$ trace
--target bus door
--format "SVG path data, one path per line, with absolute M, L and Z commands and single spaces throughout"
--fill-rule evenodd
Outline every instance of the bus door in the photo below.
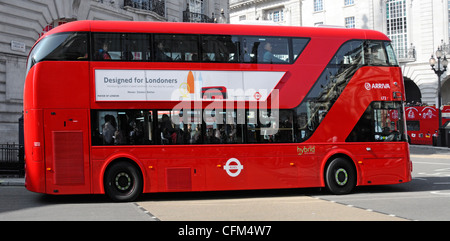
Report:
M 360 184 L 375 185 L 391 184 L 410 181 L 409 167 L 408 146 L 405 133 L 406 129 L 404 118 L 402 103 L 397 101 L 374 101 L 369 105 L 364 113 L 347 138 L 346 142 L 355 142 L 359 145 L 352 145 L 353 150 L 351 152 L 358 158 L 359 168 L 361 168 L 363 179 Z
M 88 110 L 78 109 L 52 109 L 44 111 L 45 150 L 46 156 L 45 170 L 46 174 L 46 192 L 54 194 L 65 194 L 67 191 L 73 194 L 90 192 L 89 164 L 88 125 Z

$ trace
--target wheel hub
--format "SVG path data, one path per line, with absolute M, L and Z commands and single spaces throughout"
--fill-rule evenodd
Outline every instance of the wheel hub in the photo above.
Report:
M 130 176 L 126 173 L 124 172 L 120 172 L 122 173 L 118 173 L 115 178 L 115 184 L 117 188 L 118 189 L 122 191 L 128 190 L 131 185 L 131 180 Z
M 335 173 L 335 179 L 337 184 L 341 186 L 344 186 L 348 181 L 348 174 L 346 170 L 342 168 L 339 168 Z

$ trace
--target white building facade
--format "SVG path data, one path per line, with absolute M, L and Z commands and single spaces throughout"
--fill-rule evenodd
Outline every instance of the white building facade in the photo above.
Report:
M 230 23 L 237 23 L 245 21 L 269 21 L 275 24 L 299 26 L 326 26 L 369 29 L 380 31 L 388 35 L 393 42 L 403 73 L 406 84 L 407 101 L 416 103 L 417 102 L 430 105 L 437 105 L 438 82 L 436 75 L 429 65 L 429 59 L 442 44 L 450 58 L 449 39 L 449 21 L 450 1 L 446 0 L 230 0 Z M 441 91 L 443 104 L 450 104 L 450 83 L 449 78 L 445 72 L 442 77 Z M 284 13 L 283 21 L 276 21 L 270 17 L 271 8 Z
M 136 21 L 164 21 L 187 22 L 228 22 L 228 0 L 57 0 L 0 0 L 0 143 L 18 143 L 18 118 L 22 115 L 23 103 L 23 88 L 25 77 L 27 55 L 35 42 L 42 34 L 57 26 L 71 21 L 82 20 L 113 20 Z
M 234 24 L 243 23 L 251 23 L 255 22 L 264 23 L 271 23 L 292 26 L 302 26 L 301 9 L 302 1 L 296 0 L 229 0 L 230 10 L 230 23 Z

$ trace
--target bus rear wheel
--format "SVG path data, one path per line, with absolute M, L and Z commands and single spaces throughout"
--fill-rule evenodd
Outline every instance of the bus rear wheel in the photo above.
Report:
M 134 201 L 142 192 L 143 183 L 141 175 L 139 169 L 134 165 L 128 162 L 120 161 L 121 162 L 114 163 L 108 168 L 105 174 L 104 180 L 104 184 L 105 192 L 112 200 L 117 201 L 127 202 Z
M 330 192 L 337 195 L 348 194 L 353 190 L 356 185 L 356 171 L 354 165 L 349 160 L 339 157 L 332 160 L 329 164 L 326 170 L 325 176 L 325 180 L 327 188 Z

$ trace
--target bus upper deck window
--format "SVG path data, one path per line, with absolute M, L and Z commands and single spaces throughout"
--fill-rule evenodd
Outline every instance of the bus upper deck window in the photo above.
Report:
M 121 34 L 115 33 L 95 33 L 93 39 L 93 60 L 101 61 L 114 60 L 121 60 L 123 51 L 122 50 L 122 45 L 121 41 L 122 37 Z
M 368 41 L 366 47 L 365 56 L 365 60 L 368 65 L 383 66 L 388 65 L 387 57 L 386 56 L 385 49 L 382 42 L 380 41 Z
M 206 35 L 202 37 L 202 62 L 239 62 L 239 41 L 238 37 L 229 35 Z
M 172 61 L 179 62 L 200 62 L 199 54 L 198 41 L 198 36 L 194 35 L 174 34 L 155 34 L 154 37 L 154 47 L 153 45 L 155 59 L 154 60 L 158 62 L 168 62 Z
M 342 45 L 338 51 L 332 59 L 329 64 L 344 69 L 348 68 L 349 65 L 358 65 L 363 64 L 362 52 L 363 41 L 359 40 L 351 40 L 353 41 L 349 41 Z
M 98 61 L 108 61 L 112 60 L 127 61 L 146 61 L 150 60 L 151 55 L 150 34 L 132 33 L 94 33 L 93 42 L 93 60 Z
M 278 37 L 269 37 L 263 36 L 261 37 L 243 37 L 243 43 L 242 48 L 243 62 L 258 63 L 277 64 L 290 63 L 288 38 Z
M 301 53 L 304 49 L 309 41 L 309 38 L 293 38 L 292 40 L 293 58 L 293 62 L 299 57 Z
M 88 60 L 88 51 L 87 46 L 88 38 L 88 34 L 83 32 L 71 32 L 67 33 L 62 33 L 50 35 L 44 38 L 39 42 L 36 45 L 31 52 L 28 60 L 27 71 L 35 64 L 39 62 L 48 60 L 53 61 L 79 61 Z
M 394 50 L 390 42 L 384 42 L 385 48 L 386 48 L 386 52 L 388 57 L 389 65 L 393 66 L 397 66 L 398 64 L 398 62 L 396 58 Z

